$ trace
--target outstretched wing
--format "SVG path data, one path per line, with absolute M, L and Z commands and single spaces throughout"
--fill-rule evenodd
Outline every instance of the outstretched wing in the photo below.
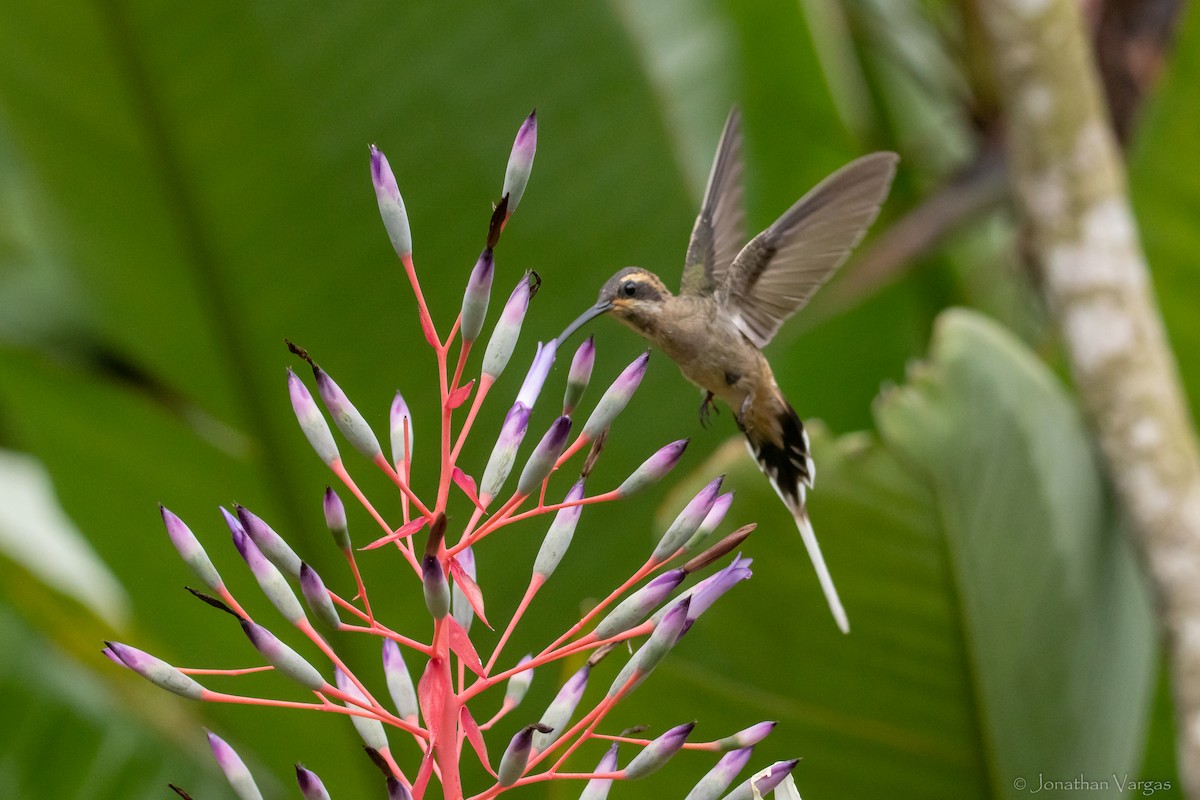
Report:
M 741 331 L 759 348 L 769 343 L 783 322 L 806 304 L 820 286 L 836 271 L 875 219 L 895 173 L 898 155 L 881 151 L 855 160 L 824 180 L 742 249 L 715 290 Z
M 745 241 L 744 228 L 741 146 L 740 113 L 734 108 L 728 116 L 711 170 L 702 206 L 694 226 L 687 251 L 681 287 L 681 294 L 710 294 L 723 283 L 725 275 Z

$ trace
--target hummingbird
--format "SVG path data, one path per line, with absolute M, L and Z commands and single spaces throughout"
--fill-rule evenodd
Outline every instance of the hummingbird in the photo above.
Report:
M 879 151 L 854 160 L 821 182 L 763 231 L 746 242 L 744 227 L 740 115 L 735 107 L 726 121 L 687 250 L 679 294 L 673 294 L 656 274 L 637 266 L 624 267 L 602 285 L 597 302 L 569 325 L 558 339 L 560 343 L 587 322 L 606 312 L 661 349 L 703 393 L 699 421 L 705 426 L 715 397 L 729 406 L 754 458 L 795 521 L 835 621 L 844 634 L 850 625 L 807 515 L 806 492 L 813 487 L 815 470 L 804 425 L 777 385 L 771 366 L 762 352 L 785 321 L 802 308 L 841 265 L 875 219 L 894 178 L 898 155 Z

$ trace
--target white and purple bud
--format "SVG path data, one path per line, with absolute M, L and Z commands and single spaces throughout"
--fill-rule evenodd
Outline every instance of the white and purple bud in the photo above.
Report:
M 534 732 L 541 732 L 542 727 L 539 723 L 524 727 L 513 737 L 503 755 L 497 771 L 497 781 L 499 785 L 505 787 L 513 785 L 523 774 L 527 766 L 532 747 L 532 740 Z
M 545 580 L 554 572 L 570 545 L 583 509 L 582 504 L 560 508 L 557 512 L 536 556 L 533 573 Z M 584 480 L 580 479 L 571 487 L 563 502 L 576 502 L 584 497 Z
M 400 392 L 397 392 L 391 406 L 389 416 L 389 428 L 390 442 L 393 462 L 398 472 L 402 469 L 404 461 L 412 461 L 414 436 L 411 413 L 407 404 Z M 405 439 L 407 429 L 407 443 Z
M 402 258 L 412 253 L 412 237 L 405 206 L 392 171 L 384 154 L 372 144 L 370 148 L 371 171 L 372 181 L 376 192 L 380 214 L 396 254 Z
M 337 494 L 333 491 L 331 487 L 327 487 L 323 499 L 323 509 L 326 522 L 337 547 L 344 552 L 350 551 L 352 546 L 348 531 L 348 524 L 344 505 Z
M 659 541 L 652 554 L 653 558 L 657 560 L 668 559 L 684 545 L 696 532 L 711 510 L 719 493 L 724 476 L 722 475 L 713 480 L 696 495 L 677 516 Z
M 223 584 L 219 574 L 196 537 L 184 522 L 176 515 L 160 504 L 160 512 L 171 542 L 183 560 L 206 586 L 217 591 Z
M 766 738 L 774 729 L 778 723 L 774 721 L 764 721 L 758 723 L 720 740 L 716 744 L 719 750 L 725 750 L 746 748 L 754 745 Z
M 383 645 L 383 664 L 387 688 L 399 716 L 407 721 L 415 721 L 420 713 L 416 691 L 399 646 L 396 642 L 386 638 Z
M 294 411 L 303 433 L 318 456 L 325 464 L 330 465 L 341 457 L 329 427 L 307 388 L 298 376 L 289 367 L 288 372 L 289 394 Z
M 469 631 L 475 615 L 469 600 L 456 581 L 451 589 L 451 614 L 465 632 Z M 468 546 L 458 553 L 456 557 L 459 564 L 472 581 L 477 579 L 476 562 L 472 548 Z
M 685 630 L 721 596 L 738 583 L 751 577 L 752 573 L 750 566 L 753 560 L 739 556 L 728 566 L 692 587 L 688 594 L 691 601 Z
M 753 800 L 763 797 L 773 790 L 788 777 L 798 763 L 799 758 L 786 761 L 779 761 L 760 771 L 745 781 L 725 796 L 724 800 Z
M 538 343 L 534 359 L 518 393 L 517 402 L 533 408 L 552 367 L 557 353 L 557 341 L 553 339 L 547 344 Z
M 730 491 L 717 497 L 710 510 L 695 532 L 684 545 L 685 553 L 691 555 L 701 548 L 709 537 L 723 521 L 732 503 L 734 493 Z
M 650 352 L 646 351 L 625 368 L 603 395 L 584 426 L 583 435 L 593 441 L 599 438 L 608 431 L 616 417 L 622 412 L 638 387 L 646 371 Z
M 538 752 L 543 751 L 561 736 L 581 700 L 587 685 L 591 665 L 585 664 L 565 682 L 538 722 L 547 730 L 535 732 L 533 739 L 533 745 Z
M 336 630 L 340 628 L 341 622 L 337 609 L 331 599 L 328 591 L 318 573 L 306 563 L 302 562 L 300 570 L 300 586 L 307 605 L 317 620 L 331 630 Z
M 460 330 L 465 343 L 475 342 L 481 332 L 489 304 L 494 275 L 494 255 L 491 248 L 487 247 L 481 253 L 470 275 L 464 295 L 461 314 Z
M 389 775 L 386 782 L 387 800 L 413 800 L 413 796 L 408 788 L 400 781 L 393 776 Z
M 748 763 L 753 751 L 753 746 L 748 746 L 726 753 L 718 762 L 691 790 L 684 800 L 719 800 L 728 788 Z
M 329 375 L 314 365 L 313 369 L 319 393 L 335 425 L 352 445 L 363 455 L 369 459 L 375 459 L 382 451 L 379 441 L 365 419 Z
M 576 351 L 569 370 L 563 405 L 563 415 L 570 415 L 574 411 L 588 384 L 594 366 L 595 352 L 594 337 L 589 335 Z
M 504 705 L 513 708 L 519 705 L 524 698 L 532 682 L 534 670 L 530 668 L 521 670 L 513 674 L 507 682 L 505 692 Z M 518 668 L 532 660 L 532 655 L 525 655 L 517 662 Z
M 235 504 L 236 513 L 245 531 L 263 554 L 284 573 L 295 578 L 299 578 L 301 561 L 299 557 L 286 542 L 267 523 L 244 507 Z
M 424 595 L 427 607 L 432 617 L 437 620 L 444 618 L 450 611 L 450 589 L 440 562 L 435 555 L 426 555 L 422 562 L 422 578 Z
M 594 778 L 589 780 L 584 790 L 581 794 L 579 800 L 606 800 L 614 779 Z M 618 743 L 614 742 L 609 748 L 596 767 L 594 772 L 598 774 L 607 774 L 617 771 Z
M 205 689 L 197 682 L 169 664 L 139 649 L 116 642 L 106 642 L 109 657 L 127 667 L 155 685 L 173 693 L 194 700 L 200 699 Z
M 519 282 L 511 294 L 495 327 L 484 354 L 482 374 L 494 380 L 503 372 L 514 350 L 533 292 L 534 278 L 528 272 Z
M 319 672 L 300 655 L 265 628 L 249 620 L 241 619 L 241 626 L 253 646 L 278 672 L 315 691 L 321 690 L 326 684 Z
M 212 732 L 208 732 L 207 736 L 213 756 L 239 800 L 262 800 L 262 796 L 249 771 L 240 757 L 226 742 Z
M 530 456 L 518 480 L 517 494 L 532 495 L 550 474 L 557 460 L 565 449 L 572 423 L 571 418 L 566 416 L 560 416 L 551 426 Z
M 666 609 L 651 635 L 638 651 L 633 655 L 619 673 L 606 694 L 610 697 L 615 697 L 630 679 L 637 678 L 627 691 L 631 691 L 639 685 L 662 660 L 679 639 L 685 627 L 690 599 L 683 596 Z
M 107 646 L 100 651 L 102 655 L 115 664 L 123 668 L 127 668 L 127 666 L 116 654 L 111 648 Z
M 659 769 L 682 748 L 696 723 L 690 722 L 670 729 L 647 745 L 624 769 L 626 780 L 636 780 L 651 774 Z
M 389 746 L 384 727 L 379 720 L 350 714 L 350 719 L 358 734 L 366 746 L 381 751 Z M 335 682 L 339 690 L 361 702 L 366 703 L 368 699 L 341 669 L 335 667 Z
M 332 800 L 320 779 L 315 773 L 299 764 L 295 765 L 297 781 L 305 800 Z
M 596 627 L 594 634 L 602 640 L 618 634 L 640 623 L 649 616 L 684 579 L 687 573 L 682 569 L 673 569 L 657 576 L 643 587 L 618 604 Z
M 660 480 L 676 466 L 683 454 L 690 440 L 682 439 L 671 443 L 661 448 L 637 468 L 616 490 L 619 497 L 624 498 Z
M 302 607 L 283 575 L 261 552 L 235 518 L 223 508 L 221 510 L 231 528 L 233 543 L 249 567 L 260 587 L 268 599 L 291 624 L 299 624 L 305 617 Z
M 479 500 L 485 505 L 499 493 L 513 466 L 517 452 L 526 434 L 531 409 L 518 402 L 507 413 L 499 436 L 486 465 L 479 486 Z
M 506 168 L 502 192 L 502 196 L 508 196 L 508 210 L 510 214 L 515 211 L 523 195 L 529 179 L 536 151 L 537 139 L 537 130 L 536 109 L 522 123 L 514 142 Z

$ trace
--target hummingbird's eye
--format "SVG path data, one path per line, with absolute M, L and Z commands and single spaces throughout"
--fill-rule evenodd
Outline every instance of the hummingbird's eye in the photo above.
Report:
M 636 295 L 638 286 L 636 281 L 630 280 L 622 284 L 619 291 L 620 295 L 624 297 L 631 298 Z

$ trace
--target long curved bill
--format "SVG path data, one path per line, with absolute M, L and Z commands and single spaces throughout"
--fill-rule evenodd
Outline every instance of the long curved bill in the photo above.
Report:
M 557 338 L 560 347 L 566 341 L 568 337 L 585 324 L 600 315 L 608 311 L 612 308 L 612 303 L 608 301 L 603 301 L 596 304 L 583 313 L 575 320 L 567 326 Z

